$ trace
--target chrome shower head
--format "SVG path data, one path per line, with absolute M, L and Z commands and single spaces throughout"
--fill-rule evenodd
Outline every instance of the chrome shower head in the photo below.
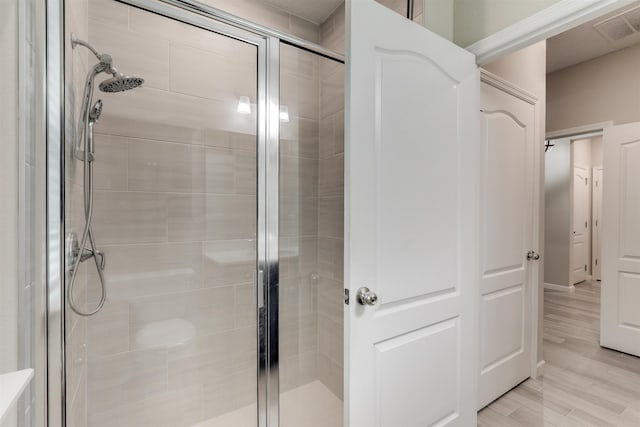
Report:
M 94 105 L 90 112 L 89 117 L 89 122 L 91 123 L 95 123 L 98 121 L 102 111 L 103 105 L 103 104 L 102 100 L 98 100 Z
M 140 87 L 144 83 L 144 79 L 139 77 L 120 74 L 115 76 L 100 83 L 99 87 L 101 91 L 109 93 L 121 92 Z

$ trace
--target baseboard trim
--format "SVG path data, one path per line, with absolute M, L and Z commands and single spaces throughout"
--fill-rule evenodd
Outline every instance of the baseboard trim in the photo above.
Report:
M 561 285 L 549 283 L 544 283 L 544 289 L 567 292 L 573 292 L 575 289 L 574 285 L 568 286 Z
M 546 366 L 546 361 L 544 360 L 538 361 L 536 371 L 534 374 L 534 378 L 538 378 L 544 375 L 545 368 Z

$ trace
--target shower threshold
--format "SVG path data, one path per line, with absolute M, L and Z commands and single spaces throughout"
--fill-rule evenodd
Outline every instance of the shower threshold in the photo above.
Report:
M 343 401 L 336 397 L 321 381 L 314 381 L 280 394 L 280 427 L 343 427 Z M 256 405 L 253 404 L 194 425 L 191 427 L 256 427 Z

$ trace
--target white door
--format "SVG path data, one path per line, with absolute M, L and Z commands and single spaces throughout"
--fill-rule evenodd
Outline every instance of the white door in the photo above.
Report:
M 479 393 L 478 408 L 482 408 L 529 377 L 531 373 L 531 317 L 532 299 L 531 264 L 536 261 L 526 259 L 528 252 L 533 250 L 533 227 L 535 124 L 535 105 L 486 83 L 481 83 L 482 128 L 482 196 L 480 256 L 479 350 Z
M 345 390 L 346 424 L 351 427 L 476 426 L 476 394 L 477 396 L 475 309 L 477 279 L 479 74 L 473 55 L 371 0 L 347 1 L 347 54 L 345 244 L 345 284 L 351 295 L 351 304 L 346 307 L 345 326 L 346 377 Z M 367 287 L 378 296 L 377 305 L 360 305 L 356 294 L 361 287 Z
M 588 212 L 589 206 L 588 199 L 589 183 L 588 185 L 589 170 L 586 166 L 574 165 L 573 170 L 573 224 L 572 247 L 572 285 L 586 280 L 587 273 L 588 235 Z
M 592 169 L 592 222 L 592 276 L 593 280 L 601 280 L 601 235 L 602 213 L 602 205 L 603 171 L 602 167 L 598 167 Z
M 604 135 L 603 164 L 604 175 L 602 223 L 602 264 L 601 345 L 607 347 L 634 355 L 640 356 L 640 170 L 640 122 L 605 129 Z

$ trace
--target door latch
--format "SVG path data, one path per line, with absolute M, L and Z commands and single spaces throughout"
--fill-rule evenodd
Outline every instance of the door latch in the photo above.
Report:
M 350 303 L 350 293 L 349 289 L 344 289 L 344 303 L 345 305 L 349 305 Z

